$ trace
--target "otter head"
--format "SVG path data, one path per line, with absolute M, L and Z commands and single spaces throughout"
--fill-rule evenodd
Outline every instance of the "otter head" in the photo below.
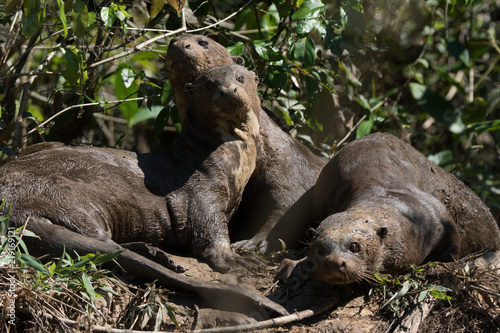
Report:
M 397 224 L 392 221 L 392 216 L 381 210 L 375 211 L 368 209 L 361 210 L 351 210 L 331 215 L 321 222 L 320 226 L 314 232 L 312 244 L 309 250 L 309 255 L 316 263 L 316 278 L 332 284 L 346 284 L 364 280 L 369 281 L 374 279 L 373 273 L 378 272 L 384 273 L 393 271 L 393 263 L 401 261 L 400 255 L 404 255 L 404 248 L 398 233 L 400 232 Z
M 210 68 L 227 64 L 234 64 L 244 65 L 244 59 L 241 57 L 232 56 L 226 48 L 208 37 L 200 35 L 193 35 L 185 34 L 172 39 L 169 45 L 166 57 L 166 71 L 172 86 L 180 118 L 182 123 L 184 116 L 185 110 L 187 103 L 187 97 L 184 93 L 184 87 L 186 83 L 190 83 L 204 71 Z
M 256 137 L 259 133 L 259 126 L 260 102 L 257 91 L 259 79 L 256 75 L 241 66 L 232 64 L 220 66 L 208 69 L 195 79 L 193 83 L 185 84 L 185 91 L 190 97 L 187 109 L 187 117 L 206 127 L 211 127 L 224 135 L 240 137 L 246 133 Z

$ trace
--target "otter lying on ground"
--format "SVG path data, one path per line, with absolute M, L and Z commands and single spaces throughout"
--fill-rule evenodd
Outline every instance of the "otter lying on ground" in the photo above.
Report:
M 448 261 L 481 251 L 500 250 L 500 233 L 498 225 L 486 206 L 475 194 L 453 175 L 434 164 L 405 142 L 391 135 L 379 133 L 352 142 L 339 151 L 322 171 L 314 188 L 313 205 L 315 219 L 322 222 L 316 230 L 309 254 L 316 264 L 316 277 L 332 284 L 344 284 L 372 278 L 374 272 L 388 273 L 401 272 L 413 264 L 419 264 L 430 261 Z
M 28 228 L 34 224 L 53 224 L 62 226 L 69 230 L 112 244 L 142 241 L 164 249 L 185 249 L 205 260 L 218 270 L 227 271 L 251 267 L 261 262 L 257 257 L 242 258 L 234 253 L 230 246 L 227 224 L 238 206 L 245 186 L 255 168 L 259 122 L 260 103 L 257 93 L 257 76 L 240 66 L 228 65 L 208 70 L 186 88 L 190 97 L 182 134 L 171 150 L 158 154 L 139 154 L 106 148 L 52 144 L 34 145 L 16 158 L 9 158 L 0 169 L 0 198 L 12 203 L 11 224 L 18 227 L 30 219 Z
M 241 204 L 236 215 L 233 219 L 237 229 L 258 231 L 252 239 L 239 242 L 234 244 L 237 248 L 266 250 L 268 241 L 268 235 L 271 230 L 287 210 L 291 206 L 313 186 L 320 172 L 327 160 L 314 154 L 298 141 L 286 133 L 267 115 L 265 111 L 259 108 L 260 118 L 260 133 L 257 154 L 257 163 L 256 168 L 246 187 Z M 232 57 L 228 51 L 221 45 L 207 37 L 198 35 L 182 35 L 171 40 L 166 57 L 166 64 L 167 72 L 173 88 L 180 119 L 184 118 L 184 107 L 190 98 L 182 88 L 184 84 L 204 70 L 217 65 L 232 63 L 243 64 L 243 59 L 239 57 Z M 283 239 L 289 244 L 295 240 L 296 234 L 285 234 L 288 230 L 285 220 L 280 231 L 273 235 L 273 249 L 280 249 L 278 237 Z M 306 209 L 310 208 L 309 203 L 310 195 L 303 201 L 307 201 Z

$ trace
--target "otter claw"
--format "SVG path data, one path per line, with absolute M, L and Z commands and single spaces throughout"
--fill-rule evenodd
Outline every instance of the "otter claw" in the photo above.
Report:
M 265 253 L 267 249 L 268 243 L 264 238 L 264 240 L 254 239 L 253 238 L 248 240 L 243 240 L 236 242 L 231 245 L 234 250 L 254 251 L 256 250 L 262 253 Z

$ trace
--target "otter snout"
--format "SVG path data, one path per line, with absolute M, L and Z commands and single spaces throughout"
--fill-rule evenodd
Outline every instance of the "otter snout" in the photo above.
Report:
M 349 250 L 344 249 L 343 246 L 337 243 L 320 239 L 312 246 L 310 254 L 316 262 L 317 266 L 316 277 L 319 279 L 331 284 L 347 284 L 359 280 L 363 276 L 364 268 L 360 263 L 356 255 Z
M 324 245 L 320 244 L 315 244 L 313 251 L 313 257 L 318 264 L 324 266 L 324 268 L 329 270 L 344 271 L 347 265 L 344 256 L 336 254 L 333 250 Z

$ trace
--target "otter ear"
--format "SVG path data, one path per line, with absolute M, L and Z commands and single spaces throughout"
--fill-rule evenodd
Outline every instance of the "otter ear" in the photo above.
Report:
M 232 56 L 232 57 L 234 64 L 237 64 L 243 66 L 245 65 L 245 61 L 242 57 L 238 56 Z
M 377 235 L 382 239 L 386 237 L 388 233 L 388 228 L 386 227 L 382 227 L 377 230 Z
M 192 83 L 186 83 L 184 87 L 184 92 L 185 92 L 190 95 L 193 95 L 193 91 L 195 89 L 193 89 L 194 87 Z

